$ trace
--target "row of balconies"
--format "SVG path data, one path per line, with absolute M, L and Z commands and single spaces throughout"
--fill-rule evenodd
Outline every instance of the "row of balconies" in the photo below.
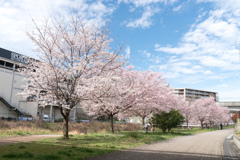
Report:
M 190 94 L 186 94 L 186 96 L 188 96 L 195 97 L 193 96 L 198 97 L 209 97 L 209 95 L 202 95 Z
M 214 94 L 215 95 L 217 93 L 209 92 L 200 91 L 192 90 L 186 90 L 186 93 L 190 93 L 199 94 L 203 94 L 207 95 Z

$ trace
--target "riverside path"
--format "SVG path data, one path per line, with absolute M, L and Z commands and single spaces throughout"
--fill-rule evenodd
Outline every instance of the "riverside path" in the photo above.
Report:
M 193 135 L 185 136 L 178 137 L 163 141 L 151 144 L 147 144 L 132 148 L 113 152 L 107 154 L 85 159 L 88 160 L 219 160 L 226 159 L 224 156 L 224 150 L 223 143 L 225 138 L 233 132 L 233 129 L 229 129 L 227 130 L 221 130 L 209 132 L 202 133 Z

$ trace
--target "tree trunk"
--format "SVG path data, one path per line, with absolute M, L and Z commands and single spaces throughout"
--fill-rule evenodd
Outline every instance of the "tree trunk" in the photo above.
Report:
M 201 126 L 203 130 L 203 121 L 201 121 Z
M 65 139 L 69 139 L 68 130 L 68 126 L 69 118 L 67 114 L 65 118 L 64 116 L 63 132 L 63 138 Z
M 69 111 L 67 110 L 66 109 L 64 113 L 62 108 L 61 110 L 60 110 L 63 117 L 64 122 L 63 127 L 63 138 L 65 139 L 69 139 L 68 131 L 69 127 L 68 129 L 69 115 Z
M 167 132 L 165 131 L 167 130 L 162 128 L 163 133 Z
M 113 115 L 109 115 L 110 119 L 111 132 L 112 133 L 114 133 L 114 128 L 113 119 Z
M 144 127 L 145 123 L 145 117 L 142 117 L 142 124 Z
M 187 125 L 187 129 L 189 129 L 189 124 L 188 120 L 186 121 Z

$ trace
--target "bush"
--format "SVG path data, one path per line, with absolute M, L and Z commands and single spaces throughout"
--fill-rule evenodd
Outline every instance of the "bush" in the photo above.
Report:
M 57 119 L 53 120 L 56 122 L 63 122 L 63 118 L 59 118 Z
M 154 114 L 151 120 L 151 123 L 155 124 L 153 125 L 160 128 L 165 133 L 166 130 L 171 131 L 171 129 L 176 127 L 183 123 L 184 121 L 184 116 L 179 113 L 180 112 L 174 109 L 173 109 L 168 113 L 163 111 L 157 114 Z

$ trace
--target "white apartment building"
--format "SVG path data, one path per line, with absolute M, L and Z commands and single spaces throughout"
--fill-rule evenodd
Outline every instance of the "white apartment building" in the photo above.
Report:
M 198 99 L 200 98 L 213 96 L 214 97 L 216 102 L 218 101 L 218 93 L 216 92 L 201 90 L 186 88 L 178 88 L 174 90 L 174 93 L 178 95 L 182 95 L 184 98 L 184 100 L 188 100 L 186 101 Z
M 36 119 L 43 115 L 47 115 L 49 116 L 51 121 L 54 121 L 54 119 L 62 118 L 60 111 L 57 106 L 49 106 L 41 107 L 39 106 L 37 101 L 32 101 L 27 99 L 23 99 L 23 98 L 17 95 L 17 93 L 22 91 L 23 89 L 20 87 L 27 82 L 22 81 L 23 75 L 19 74 L 16 70 L 20 64 L 23 64 L 27 66 L 26 61 L 29 57 L 1 48 L 0 49 L 0 119 L 9 118 L 14 118 L 19 119 L 19 117 L 27 116 L 31 116 Z M 74 121 L 76 117 L 76 108 L 78 108 L 79 107 L 76 107 L 71 111 L 70 116 Z

